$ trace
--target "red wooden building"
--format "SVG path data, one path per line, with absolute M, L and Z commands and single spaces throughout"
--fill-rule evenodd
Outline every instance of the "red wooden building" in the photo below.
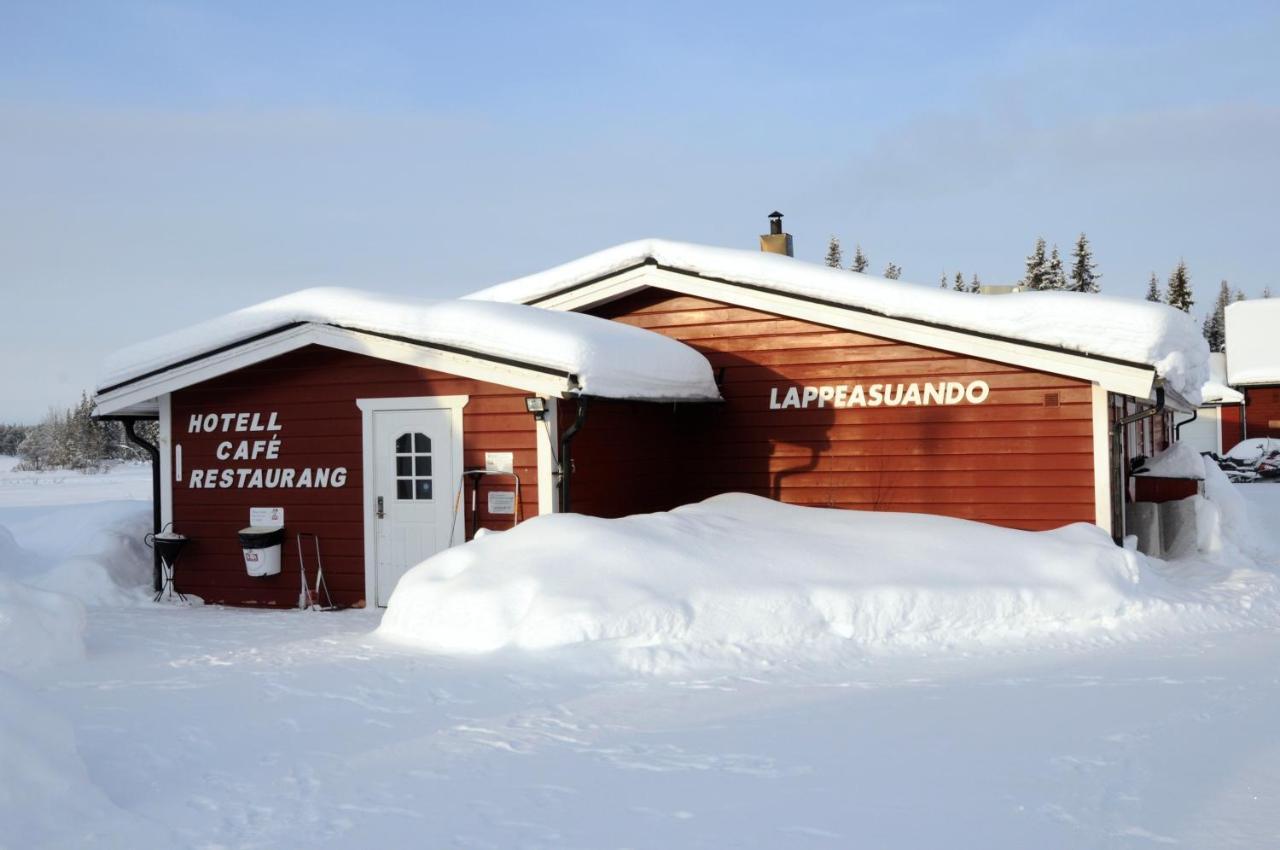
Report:
M 1241 424 L 1242 438 L 1280 438 L 1280 343 L 1276 340 L 1280 325 L 1280 299 L 1268 298 L 1232 303 L 1226 310 L 1226 355 L 1228 380 L 1231 386 L 1243 393 L 1245 398 Z
M 1160 306 L 1060 293 L 984 296 L 945 292 L 815 267 L 785 256 L 644 241 L 623 246 L 471 296 L 475 302 L 522 302 L 531 313 L 590 314 L 591 327 L 618 327 L 699 353 L 715 385 L 644 393 L 600 392 L 533 359 L 495 361 L 459 335 L 444 351 L 428 338 L 386 338 L 317 321 L 180 360 L 160 358 L 151 375 L 99 390 L 99 415 L 159 417 L 162 520 L 195 540 L 180 572 L 179 587 L 213 601 L 290 606 L 298 599 L 296 559 L 287 546 L 284 571 L 272 580 L 246 576 L 235 533 L 253 506 L 283 507 L 286 530 L 322 533 L 332 588 L 344 603 L 384 603 L 395 578 L 411 559 L 469 538 L 479 526 L 494 529 L 563 507 L 604 517 L 659 510 L 729 491 L 746 491 L 802 505 L 944 514 L 1030 530 L 1093 521 L 1119 538 L 1124 532 L 1124 503 L 1131 498 L 1130 459 L 1168 446 L 1174 411 L 1190 411 L 1173 380 L 1088 325 L 1166 319 Z M 417 531 L 413 546 L 387 537 L 386 513 L 424 485 L 437 510 L 428 532 Z M 489 502 L 490 491 L 506 494 L 511 477 L 460 474 L 505 462 L 520 479 L 520 491 Z M 661 386 L 668 364 L 632 356 L 631 370 Z M 1061 320 L 1020 331 L 1039 310 L 1059 310 Z M 405 433 L 425 435 L 431 448 L 395 444 Z M 294 468 L 292 487 L 268 475 Z M 536 420 L 525 407 L 533 397 L 546 409 Z M 297 485 L 303 468 L 312 470 L 308 487 Z

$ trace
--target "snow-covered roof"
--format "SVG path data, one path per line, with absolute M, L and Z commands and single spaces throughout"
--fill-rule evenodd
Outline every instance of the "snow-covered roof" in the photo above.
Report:
M 1243 394 L 1227 385 L 1226 368 L 1226 355 L 1222 352 L 1211 352 L 1209 359 L 1209 379 L 1201 388 L 1201 396 L 1203 404 L 1234 404 L 1243 403 L 1244 398 Z
M 1231 303 L 1225 310 L 1226 328 L 1227 382 L 1232 385 L 1253 384 L 1280 384 L 1280 344 L 1277 340 L 1277 333 L 1280 329 L 1280 299 L 1268 298 Z
M 107 358 L 98 383 L 99 394 L 222 349 L 297 325 L 313 324 L 367 332 L 429 346 L 441 346 L 456 354 L 494 358 L 574 378 L 579 394 L 623 399 L 704 400 L 720 398 L 709 361 L 693 348 L 656 333 L 583 314 L 559 312 L 524 305 L 451 300 L 440 301 L 338 288 L 314 288 L 288 294 L 126 348 Z
M 1146 477 L 1183 478 L 1201 480 L 1205 479 L 1205 466 L 1201 455 L 1189 444 L 1180 441 L 1174 443 L 1167 449 L 1149 458 L 1141 468 L 1133 474 Z
M 652 239 L 619 245 L 535 274 L 472 293 L 468 299 L 528 303 L 646 264 L 738 283 L 777 293 L 821 301 L 881 315 L 1151 367 L 1167 386 L 1193 401 L 1207 377 L 1207 348 L 1200 329 L 1188 315 L 1167 306 L 1133 299 L 1065 292 L 1033 292 L 983 297 L 812 264 L 781 255 Z

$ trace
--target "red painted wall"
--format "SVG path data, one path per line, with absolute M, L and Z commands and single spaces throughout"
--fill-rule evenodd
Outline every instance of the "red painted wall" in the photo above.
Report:
M 522 512 L 527 518 L 537 514 L 536 438 L 532 418 L 525 410 L 522 391 L 312 345 L 172 394 L 173 442 L 182 447 L 184 476 L 173 484 L 175 529 L 193 538 L 177 567 L 177 588 L 216 603 L 293 607 L 298 603 L 299 581 L 294 533 L 301 531 L 321 534 L 325 572 L 331 592 L 338 604 L 351 605 L 364 602 L 364 552 L 361 413 L 355 399 L 469 394 L 470 400 L 464 410 L 464 466 L 484 468 L 484 451 L 511 451 L 522 482 Z M 261 468 L 345 467 L 346 481 L 343 487 L 300 489 L 203 489 L 189 486 L 193 469 L 250 467 Z M 216 460 L 215 449 L 222 440 L 264 439 L 271 433 L 188 433 L 192 414 L 255 412 L 263 425 L 274 411 L 281 428 L 278 458 L 256 462 Z M 282 573 L 276 577 L 250 578 L 244 569 L 237 536 L 253 506 L 283 506 L 287 533 Z M 482 512 L 479 525 L 494 528 L 510 527 L 510 516 L 490 517 Z M 487 500 L 477 500 L 483 512 Z
M 585 478 L 584 468 L 606 470 L 604 458 L 623 444 L 643 462 L 649 440 L 674 434 L 669 462 L 679 482 L 662 508 L 728 491 L 745 491 L 805 505 L 945 514 L 1027 529 L 1045 529 L 1094 518 L 1090 385 L 1086 382 L 855 333 L 703 299 L 651 289 L 602 306 L 591 312 L 680 339 L 703 352 L 721 374 L 724 404 L 684 405 L 664 423 L 617 421 L 606 431 L 592 413 L 575 454 L 578 475 Z M 991 396 L 981 405 L 769 409 L 772 387 L 888 382 L 971 381 L 988 381 Z M 610 513 L 632 505 L 615 495 Z M 626 476 L 613 476 L 614 488 L 628 488 Z M 603 481 L 591 484 L 597 493 L 609 486 Z M 597 427 L 594 444 L 586 436 Z
M 1244 433 L 1242 413 L 1242 406 L 1238 404 L 1220 406 L 1220 422 L 1223 454 L 1228 452 L 1244 438 Z
M 1247 438 L 1280 437 L 1280 387 L 1270 386 L 1266 387 L 1249 387 L 1244 390 L 1246 398 L 1245 422 Z

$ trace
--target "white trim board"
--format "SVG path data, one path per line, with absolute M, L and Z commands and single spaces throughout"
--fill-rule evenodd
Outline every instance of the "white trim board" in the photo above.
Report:
M 349 329 L 317 324 L 305 324 L 201 359 L 96 396 L 96 415 L 114 415 L 143 404 L 151 404 L 160 396 L 313 344 L 504 386 L 548 396 L 568 394 L 573 390 L 567 377 L 431 348 L 409 342 L 390 339 Z
M 547 409 L 543 421 L 535 421 L 537 458 L 538 514 L 543 515 L 554 513 L 558 510 L 558 449 L 557 437 L 559 433 L 558 424 L 558 399 L 553 397 L 546 400 Z
M 465 541 L 465 524 L 457 489 L 462 486 L 464 428 L 463 423 L 463 409 L 470 399 L 467 395 L 379 398 L 358 398 L 355 403 L 362 413 L 362 508 L 364 547 L 365 602 L 367 607 L 377 607 L 376 582 L 376 529 L 374 481 L 375 474 L 374 437 L 374 412 L 406 410 L 451 410 L 451 417 L 453 469 L 457 471 L 458 482 L 451 487 L 450 498 L 454 500 L 454 511 L 452 537 L 458 544 Z
M 1109 419 L 1109 392 L 1097 384 L 1092 384 L 1091 400 L 1095 515 L 1095 523 L 1109 534 L 1114 534 L 1112 508 L 1111 429 Z
M 535 301 L 539 307 L 577 312 L 613 301 L 647 288 L 657 288 L 853 331 L 1098 383 L 1107 390 L 1141 399 L 1151 399 L 1156 381 L 1155 368 L 1123 365 L 1070 352 L 1046 349 L 935 326 L 807 301 L 784 293 L 759 291 L 648 265 Z
M 176 477 L 180 477 L 181 471 L 175 468 L 174 446 L 172 438 L 172 425 L 171 396 L 167 393 L 158 398 L 158 438 L 160 489 L 160 507 L 161 527 L 165 528 L 168 524 L 174 521 L 173 502 L 173 485 Z

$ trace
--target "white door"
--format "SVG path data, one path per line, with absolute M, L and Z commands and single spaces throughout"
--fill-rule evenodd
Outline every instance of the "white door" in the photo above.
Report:
M 453 448 L 450 410 L 398 410 L 394 411 L 374 411 L 374 514 L 376 549 L 376 604 L 385 607 L 400 577 L 411 567 L 450 545 L 455 479 L 460 473 L 452 468 Z

